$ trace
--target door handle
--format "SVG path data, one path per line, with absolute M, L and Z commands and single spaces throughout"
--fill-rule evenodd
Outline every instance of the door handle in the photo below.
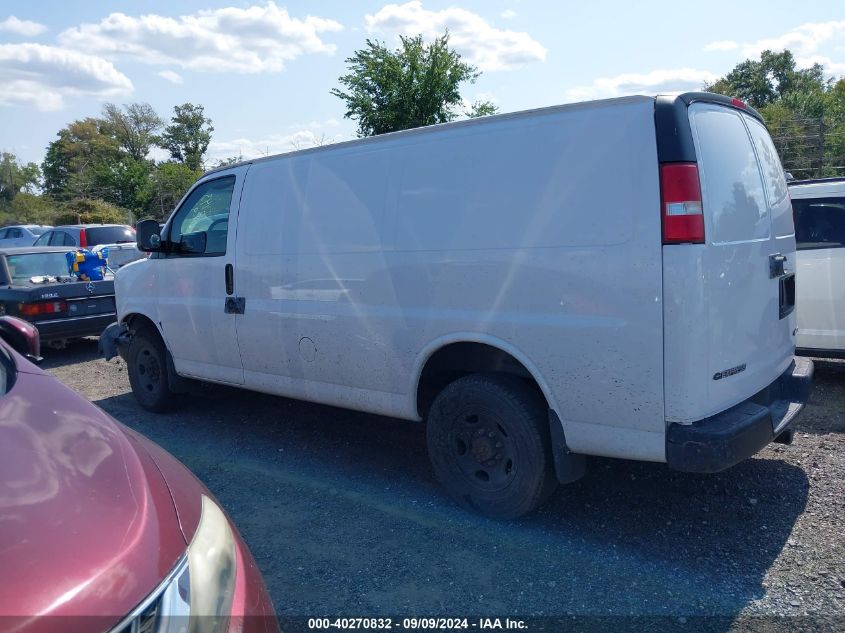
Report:
M 770 273 L 770 278 L 779 278 L 785 274 L 785 264 L 787 260 L 787 257 L 780 253 L 769 255 Z
M 227 295 L 232 295 L 234 292 L 233 264 L 226 264 L 225 269 L 225 287 Z

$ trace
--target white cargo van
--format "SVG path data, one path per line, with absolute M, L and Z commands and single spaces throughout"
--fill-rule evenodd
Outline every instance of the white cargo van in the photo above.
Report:
M 206 173 L 188 193 L 162 230 L 152 221 L 138 225 L 139 247 L 153 256 L 120 269 L 116 281 L 118 320 L 101 338 L 106 357 L 118 350 L 126 360 L 133 391 L 142 407 L 155 411 L 171 406 L 186 377 L 427 423 L 428 451 L 437 476 L 456 500 L 489 516 L 516 516 L 536 508 L 557 485 L 581 476 L 585 454 L 667 463 L 671 468 L 696 472 L 720 471 L 757 452 L 772 440 L 791 441 L 791 425 L 809 393 L 812 363 L 794 358 L 794 229 L 783 169 L 759 115 L 736 99 L 692 92 L 681 96 L 633 97 L 568 105 L 417 129 L 250 161 Z

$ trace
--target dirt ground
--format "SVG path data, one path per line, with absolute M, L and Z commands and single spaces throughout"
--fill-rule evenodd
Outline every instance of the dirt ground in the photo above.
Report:
M 533 617 L 531 629 L 562 630 L 645 628 L 646 617 L 696 630 L 845 630 L 845 364 L 817 362 L 815 391 L 800 420 L 793 446 L 771 445 L 759 455 L 723 473 L 705 476 L 671 472 L 666 466 L 595 458 L 581 481 L 561 488 L 539 512 L 518 521 L 496 522 L 468 514 L 445 498 L 434 481 L 426 455 L 423 425 L 230 389 L 214 388 L 188 399 L 179 411 L 158 416 L 144 412 L 131 396 L 124 364 L 97 358 L 95 341 L 85 339 L 61 351 L 45 350 L 47 370 L 127 425 L 158 442 L 193 470 L 223 503 L 255 555 L 285 628 L 304 628 L 302 616 L 372 616 Z

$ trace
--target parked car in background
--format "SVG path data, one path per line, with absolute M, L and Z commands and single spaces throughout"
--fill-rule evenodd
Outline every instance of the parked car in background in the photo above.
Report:
M 812 180 L 794 181 L 789 184 L 796 229 L 798 283 L 797 287 L 798 323 L 797 346 L 799 354 L 822 357 L 845 357 L 845 177 Z
M 111 224 L 83 224 L 75 225 L 58 226 L 42 234 L 34 244 L 38 246 L 72 246 L 89 249 L 95 252 L 105 247 L 109 247 L 109 265 L 114 271 L 132 261 L 143 258 L 145 254 L 137 249 L 135 242 L 135 231 L 131 226 Z
M 66 253 L 77 249 L 65 247 L 43 247 L 32 246 L 24 248 L 0 249 L 0 313 L 16 316 L 34 324 L 40 333 L 41 340 L 52 347 L 63 347 L 69 339 L 100 334 L 105 327 L 115 319 L 114 285 L 112 276 L 96 281 L 78 281 L 69 274 Z
M 42 234 L 36 241 L 35 246 L 70 246 L 86 248 L 90 248 L 98 245 L 128 243 L 135 242 L 135 232 L 132 226 L 112 224 L 81 224 L 79 225 L 69 225 L 57 226 Z
M 17 225 L 15 226 L 10 226 L 0 229 L 0 248 L 30 246 L 44 233 L 53 227 L 45 225 Z
M 420 128 L 260 159 L 207 172 L 188 192 L 161 232 L 157 221 L 138 222 L 139 247 L 153 256 L 125 267 L 116 278 L 118 322 L 100 337 L 104 354 L 123 353 L 135 398 L 153 412 L 172 406 L 188 377 L 412 420 L 427 419 L 428 450 L 436 475 L 456 501 L 484 514 L 512 518 L 537 508 L 560 482 L 574 481 L 584 472 L 585 454 L 660 462 L 682 471 L 715 473 L 751 456 L 773 440 L 790 443 L 794 419 L 808 398 L 813 363 L 794 357 L 794 273 L 783 264 L 795 258 L 794 228 L 783 168 L 760 115 L 740 101 L 704 92 L 652 97 L 641 96 L 566 105 Z
M 180 462 L 151 441 L 125 427 L 52 376 L 41 371 L 12 348 L 4 326 L 13 328 L 11 338 L 24 353 L 37 333 L 15 335 L 15 330 L 32 326 L 0 316 L 0 460 L 0 569 L 6 582 L 0 594 L 0 619 L 3 631 L 80 633 L 94 631 L 117 633 L 196 631 L 269 633 L 279 630 L 273 607 L 251 553 L 213 495 Z

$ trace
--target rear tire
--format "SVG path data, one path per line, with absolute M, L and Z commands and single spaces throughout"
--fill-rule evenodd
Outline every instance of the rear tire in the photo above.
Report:
M 462 505 L 481 514 L 495 518 L 515 518 L 531 512 L 547 500 L 557 486 L 549 433 L 548 410 L 543 398 L 527 384 L 516 378 L 504 375 L 473 374 L 452 382 L 434 399 L 427 423 L 428 451 L 435 474 L 451 496 Z
M 149 326 L 143 325 L 133 331 L 126 360 L 131 388 L 136 399 L 143 408 L 155 412 L 163 412 L 173 408 L 178 403 L 178 396 L 170 390 L 168 378 L 168 353 L 158 332 Z

